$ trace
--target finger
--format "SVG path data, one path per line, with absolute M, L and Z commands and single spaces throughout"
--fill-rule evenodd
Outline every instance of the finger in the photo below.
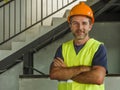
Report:
M 62 67 L 66 67 L 67 66 L 61 58 L 57 58 L 55 61 L 59 63 Z
M 55 59 L 54 62 L 62 63 L 62 61 L 58 59 Z
M 58 57 L 57 58 L 57 59 L 62 61 L 63 63 L 64 60 Z
M 55 65 L 53 66 L 60 66 L 60 64 L 56 62 L 52 63 Z
M 61 64 L 60 60 L 56 59 L 53 60 L 55 61 L 53 61 L 56 66 L 61 66 Z
M 59 62 L 63 64 L 64 63 L 63 59 L 62 59 L 58 57 L 56 58 L 60 61 Z
M 61 67 L 63 63 L 59 60 L 56 60 L 56 63 L 60 65 Z

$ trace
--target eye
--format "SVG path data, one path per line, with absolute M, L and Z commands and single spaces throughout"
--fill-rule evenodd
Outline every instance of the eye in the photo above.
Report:
M 82 22 L 83 25 L 87 25 L 88 23 L 89 22 L 84 22 L 86 21 Z
M 79 23 L 75 21 L 74 21 L 70 23 L 72 24 L 70 25 L 75 26 L 79 26 Z

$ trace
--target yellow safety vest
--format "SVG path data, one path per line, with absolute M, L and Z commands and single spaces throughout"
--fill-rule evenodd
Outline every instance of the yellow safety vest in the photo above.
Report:
M 69 67 L 73 66 L 77 66 L 84 65 L 91 66 L 92 64 L 93 57 L 95 53 L 98 49 L 101 43 L 101 42 L 98 41 L 93 39 L 94 38 L 92 38 L 88 40 L 84 46 L 79 52 L 77 55 L 74 48 L 73 40 L 69 41 L 65 43 L 63 43 L 62 48 L 62 52 L 65 64 Z M 76 82 L 71 80 L 66 80 L 68 81 L 60 81 L 58 85 L 58 90 L 104 90 L 104 84 L 100 85 L 92 84 L 85 84 Z

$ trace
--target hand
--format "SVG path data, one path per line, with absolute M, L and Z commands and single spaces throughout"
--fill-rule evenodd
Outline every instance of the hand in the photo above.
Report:
M 54 66 L 61 67 L 67 67 L 63 60 L 61 58 L 57 57 L 58 58 L 54 59 Z

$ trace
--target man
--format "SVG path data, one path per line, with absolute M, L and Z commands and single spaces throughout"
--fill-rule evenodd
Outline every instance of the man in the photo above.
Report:
M 91 30 L 94 23 L 94 19 L 93 12 L 90 7 L 83 2 L 80 3 L 72 8 L 68 17 L 68 21 L 70 25 L 71 31 L 73 33 L 74 37 L 74 39 L 64 43 L 59 47 L 56 53 L 53 63 L 51 64 L 50 71 L 50 78 L 55 80 L 59 80 L 58 90 L 104 90 L 104 78 L 106 74 L 107 70 L 107 62 L 106 51 L 104 46 L 103 43 L 100 42 L 94 39 L 89 37 L 89 33 Z

